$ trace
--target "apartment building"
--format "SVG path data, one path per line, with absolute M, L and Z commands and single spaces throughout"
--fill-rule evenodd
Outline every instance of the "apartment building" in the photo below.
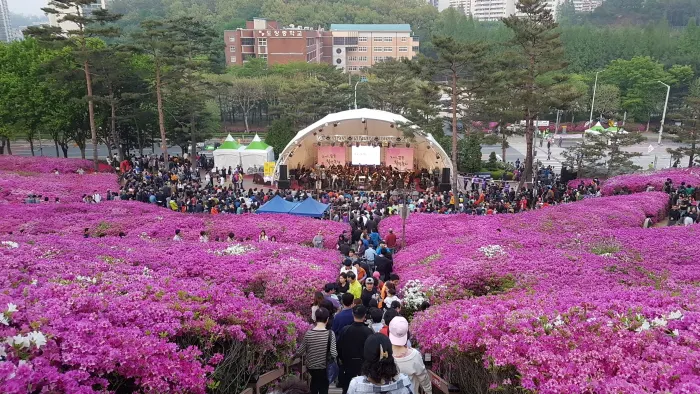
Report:
M 96 9 L 107 9 L 107 0 L 98 0 L 88 5 L 81 6 L 71 10 L 66 10 L 58 14 L 49 14 L 48 17 L 50 26 L 61 28 L 63 32 L 66 32 L 78 29 L 78 26 L 74 22 L 61 20 L 65 14 L 69 14 L 89 16 Z
M 471 15 L 475 20 L 484 21 L 496 21 L 510 16 L 514 14 L 518 14 L 516 6 L 517 0 L 450 0 L 449 6 L 461 10 L 467 15 Z M 556 16 L 556 9 L 562 0 L 548 0 L 547 8 Z M 599 0 L 579 0 L 582 1 L 601 1 Z
M 11 25 L 8 5 L 6 0 L 0 0 L 0 42 L 9 42 L 13 40 L 12 26 Z
M 592 12 L 602 4 L 604 0 L 573 0 L 574 7 L 576 12 Z
M 419 53 L 419 37 L 412 36 L 410 25 L 406 24 L 332 24 L 330 28 L 332 36 L 332 64 L 350 73 L 357 73 L 375 64 L 390 59 L 413 58 Z
M 330 49 L 332 45 L 331 33 L 322 29 L 314 29 L 307 27 L 291 25 L 282 27 L 278 22 L 255 17 L 253 21 L 247 21 L 246 28 L 225 31 L 224 36 L 227 65 L 240 65 L 252 58 L 259 58 L 267 60 L 268 64 L 282 64 L 292 62 L 324 63 L 331 64 Z
M 430 6 L 431 5 L 436 8 L 439 8 L 439 0 L 427 0 L 427 2 Z

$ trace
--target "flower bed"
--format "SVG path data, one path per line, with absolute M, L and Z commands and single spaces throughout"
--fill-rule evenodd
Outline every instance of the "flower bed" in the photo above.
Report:
M 147 248 L 148 241 L 131 242 L 109 246 L 96 239 L 48 236 L 19 238 L 0 247 L 0 267 L 5 275 L 0 280 L 0 305 L 13 304 L 18 311 L 6 315 L 8 325 L 0 325 L 0 337 L 9 338 L 37 331 L 47 338 L 44 346 L 0 345 L 8 360 L 0 369 L 0 391 L 5 393 L 24 392 L 29 385 L 38 390 L 69 392 L 100 392 L 104 389 L 112 391 L 120 384 L 145 392 L 204 393 L 206 387 L 237 391 L 248 379 L 227 375 L 234 368 L 248 378 L 273 366 L 291 355 L 301 330 L 307 326 L 297 315 L 284 312 L 242 292 L 236 283 L 219 278 L 182 274 L 180 257 L 152 263 L 138 259 L 152 257 L 148 253 L 129 259 L 119 257 L 119 251 L 132 244 L 134 253 Z M 151 248 L 161 248 L 162 256 L 167 256 L 164 245 L 154 244 Z
M 0 202 L 21 203 L 31 194 L 42 196 L 42 200 L 47 197 L 50 203 L 54 203 L 56 197 L 63 202 L 80 202 L 85 194 L 92 195 L 96 190 L 106 199 L 107 190 L 117 191 L 119 187 L 116 175 L 103 173 L 91 174 L 63 174 L 15 172 L 0 171 Z
M 344 231 L 349 231 L 351 227 L 342 223 L 318 220 L 289 215 L 271 215 L 257 214 L 235 215 L 202 215 L 177 213 L 154 205 L 131 201 L 104 201 L 99 204 L 46 204 L 10 205 L 3 207 L 3 219 L 0 223 L 0 234 L 12 231 L 22 231 L 27 234 L 48 234 L 81 235 L 85 227 L 89 229 L 91 236 L 118 236 L 121 231 L 130 236 L 140 236 L 160 240 L 171 240 L 176 229 L 180 229 L 182 237 L 186 240 L 197 240 L 201 231 L 207 231 L 212 242 L 217 237 L 225 241 L 231 231 L 237 238 L 257 240 L 261 230 L 265 230 L 268 237 L 276 236 L 277 242 L 310 245 L 313 238 L 320 230 L 324 236 L 324 247 L 334 249 L 339 235 Z
M 611 178 L 604 182 L 601 190 L 602 194 L 607 196 L 617 194 L 623 187 L 633 193 L 637 193 L 646 191 L 647 185 L 653 186 L 655 191 L 662 191 L 665 181 L 670 178 L 673 182 L 673 186 L 678 187 L 683 181 L 687 185 L 700 186 L 700 169 L 694 168 L 679 169 L 673 168 L 654 172 L 622 175 Z
M 93 161 L 82 159 L 73 159 L 42 157 L 35 157 L 8 155 L 0 155 L 0 171 L 7 171 L 28 172 L 48 174 L 56 170 L 61 174 L 70 173 L 74 173 L 81 169 L 87 172 L 92 172 L 94 168 Z M 111 167 L 104 165 L 100 165 L 100 172 L 111 172 L 115 171 Z

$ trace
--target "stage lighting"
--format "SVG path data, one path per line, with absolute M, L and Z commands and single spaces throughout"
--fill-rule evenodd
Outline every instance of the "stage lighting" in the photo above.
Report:
M 316 136 L 318 134 L 315 132 L 313 132 L 313 136 Z
M 335 122 L 333 126 L 335 127 L 339 126 L 338 125 L 337 121 L 336 124 Z
M 393 124 L 394 123 L 390 124 L 390 128 L 394 128 L 396 126 Z
M 348 141 L 352 141 L 352 136 L 348 136 L 347 139 Z
M 320 133 L 324 132 L 323 131 L 323 128 L 321 128 L 317 131 Z
M 431 149 L 431 145 L 429 145 L 428 144 L 427 149 Z
M 410 147 L 410 143 L 406 143 L 406 148 L 409 148 Z
M 332 142 L 331 145 L 333 148 L 335 146 L 335 142 Z
M 363 117 L 361 121 L 363 124 L 366 123 L 366 119 L 364 118 Z
M 317 145 L 320 146 L 321 146 L 321 142 L 317 142 Z
M 378 142 L 379 140 L 378 136 L 377 138 L 376 136 L 374 139 L 375 142 Z
M 327 123 L 325 123 L 326 128 L 329 124 Z
M 360 145 L 360 143 L 358 142 L 356 142 L 356 147 L 359 147 Z
M 327 141 L 331 139 L 331 137 L 330 136 L 326 136 L 325 138 Z
M 397 137 L 396 140 L 396 142 L 401 142 L 401 137 Z
M 438 153 L 438 155 L 436 155 L 436 159 L 439 159 L 437 160 L 441 159 L 441 157 Z

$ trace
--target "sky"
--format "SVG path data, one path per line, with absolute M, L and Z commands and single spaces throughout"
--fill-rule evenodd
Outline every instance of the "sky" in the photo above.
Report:
M 8 6 L 10 12 L 20 14 L 41 16 L 44 14 L 40 9 L 48 4 L 48 0 L 7 0 Z

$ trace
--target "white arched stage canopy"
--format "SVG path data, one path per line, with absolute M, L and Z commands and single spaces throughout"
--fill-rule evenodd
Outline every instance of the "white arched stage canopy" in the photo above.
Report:
M 353 147 L 375 145 L 380 147 L 380 162 L 384 165 L 392 165 L 393 153 L 405 149 L 412 151 L 412 163 L 404 163 L 413 169 L 435 169 L 448 168 L 453 171 L 452 163 L 447 154 L 430 133 L 426 133 L 402 116 L 384 111 L 364 108 L 329 114 L 318 121 L 298 132 L 279 155 L 275 168 L 274 179 L 279 180 L 279 166 L 286 164 L 290 170 L 302 166 L 309 168 L 319 163 L 319 152 L 331 150 L 337 154 L 332 157 L 340 157 L 338 164 L 352 163 Z

